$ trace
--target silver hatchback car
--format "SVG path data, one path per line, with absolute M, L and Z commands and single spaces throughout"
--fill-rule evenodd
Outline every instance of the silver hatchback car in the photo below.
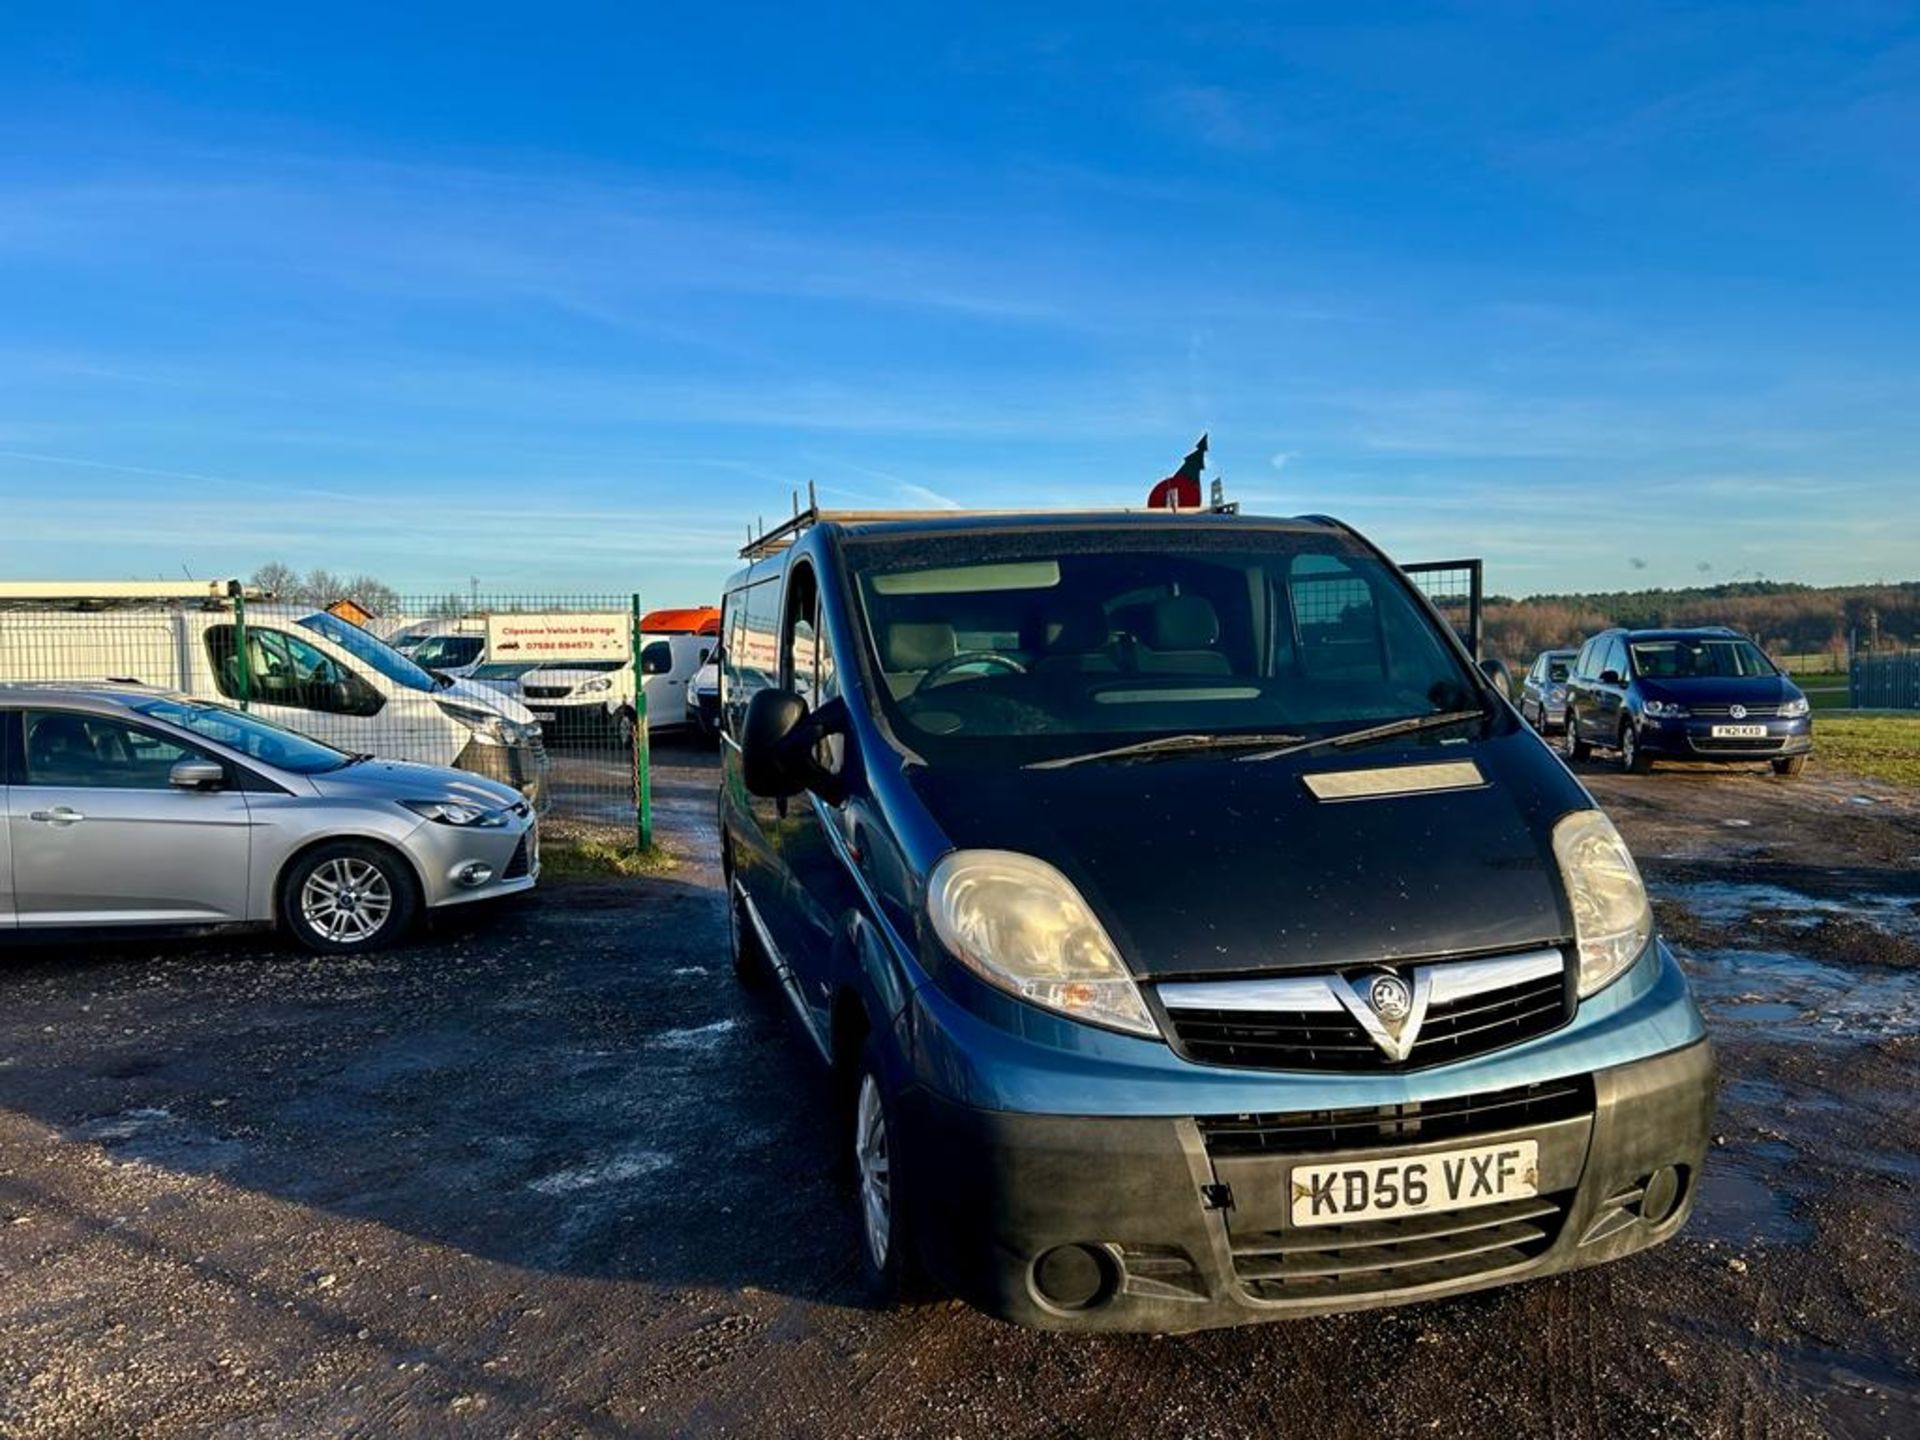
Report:
M 0 685 L 0 936 L 69 927 L 154 927 L 273 923 L 317 951 L 367 951 L 401 938 L 422 911 L 523 891 L 535 885 L 539 867 L 537 821 L 519 792 L 465 771 L 354 756 L 234 709 L 140 687 Z

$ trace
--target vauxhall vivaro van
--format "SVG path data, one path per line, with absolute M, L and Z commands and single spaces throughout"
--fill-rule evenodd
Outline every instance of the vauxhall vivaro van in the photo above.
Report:
M 807 512 L 751 546 L 726 590 L 721 669 L 723 859 L 738 972 L 776 985 L 837 1077 L 857 1185 L 861 1258 L 877 1290 L 896 1295 L 918 1271 L 998 1316 L 1056 1328 L 1173 1330 L 1438 1297 L 1614 1259 L 1675 1235 L 1696 1199 L 1712 1108 L 1715 1070 L 1702 1023 L 1619 833 L 1395 564 L 1343 523 L 1209 513 L 846 518 Z

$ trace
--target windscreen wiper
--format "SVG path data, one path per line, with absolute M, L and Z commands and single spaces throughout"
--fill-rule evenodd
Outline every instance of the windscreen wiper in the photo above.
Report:
M 1089 762 L 1262 745 L 1288 744 L 1301 741 L 1304 737 L 1293 734 L 1215 734 L 1193 733 L 1157 737 L 1147 740 L 1104 750 L 1076 754 L 1028 763 L 1021 768 L 1028 770 L 1058 769 Z
M 1412 716 L 1357 729 L 1283 745 L 1278 748 L 1237 758 L 1242 761 L 1259 762 L 1326 747 L 1345 748 L 1395 736 L 1486 717 L 1487 712 L 1480 710 L 1459 710 Z

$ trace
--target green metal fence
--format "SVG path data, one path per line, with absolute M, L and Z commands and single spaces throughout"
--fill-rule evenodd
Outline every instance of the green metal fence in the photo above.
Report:
M 324 609 L 202 583 L 178 594 L 0 596 L 0 681 L 155 687 L 237 707 L 352 753 L 453 766 L 509 783 L 530 796 L 548 818 L 631 833 L 643 846 L 651 842 L 651 740 L 657 733 L 686 729 L 689 668 L 714 641 L 682 639 L 664 647 L 642 632 L 637 594 L 465 594 L 406 597 L 375 615 L 346 600 Z M 641 674 L 656 656 L 670 656 L 674 673 Z

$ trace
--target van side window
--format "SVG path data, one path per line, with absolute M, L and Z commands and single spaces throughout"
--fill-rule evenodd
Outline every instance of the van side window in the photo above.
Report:
M 640 673 L 647 676 L 669 674 L 673 668 L 672 648 L 667 640 L 655 640 L 643 646 L 640 656 Z
M 245 698 L 256 702 L 328 713 L 365 717 L 375 714 L 384 706 L 384 697 L 367 682 L 312 645 L 283 631 L 247 626 L 248 669 Z M 223 696 L 236 700 L 243 699 L 241 667 L 235 640 L 236 626 L 210 626 L 204 636 L 216 686 Z
M 729 597 L 728 606 L 731 627 L 722 648 L 721 699 L 726 732 L 737 740 L 751 696 L 773 684 L 780 668 L 777 632 L 780 585 L 777 578 L 754 583 Z
M 811 710 L 817 705 L 818 658 L 816 638 L 817 589 L 811 567 L 797 565 L 790 579 L 781 648 L 781 675 L 783 683 L 801 696 Z
M 1595 676 L 1594 661 L 1595 641 L 1590 639 L 1583 644 L 1576 659 L 1574 670 L 1577 677 L 1583 679 L 1591 679 Z
M 185 758 L 205 758 L 199 753 L 155 734 L 104 716 L 56 711 L 28 711 L 24 713 L 26 785 L 121 789 L 168 790 L 171 765 Z

